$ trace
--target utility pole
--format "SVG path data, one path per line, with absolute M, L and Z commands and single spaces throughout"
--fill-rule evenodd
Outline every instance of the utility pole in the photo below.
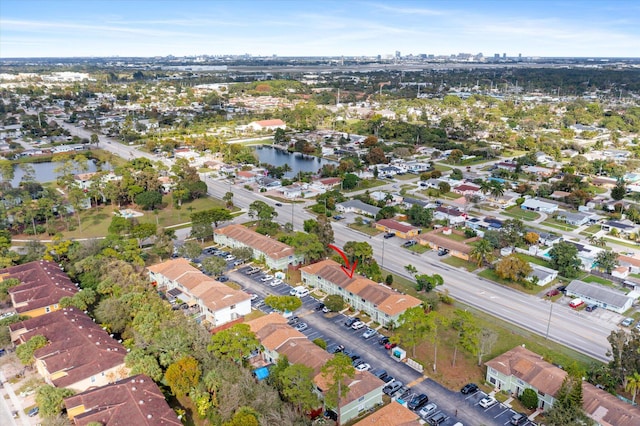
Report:
M 545 339 L 548 339 L 550 329 L 550 325 L 552 314 L 553 302 L 552 302 L 549 297 L 550 304 L 550 308 L 548 322 L 545 337 Z

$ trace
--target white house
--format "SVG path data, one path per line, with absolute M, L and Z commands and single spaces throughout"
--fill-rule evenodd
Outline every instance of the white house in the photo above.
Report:
M 533 263 L 529 263 L 532 269 L 532 271 L 526 279 L 531 282 L 535 282 L 539 286 L 544 286 L 550 283 L 558 277 L 558 271 Z
M 247 125 L 247 129 L 248 128 L 255 131 L 274 131 L 278 129 L 286 129 L 286 123 L 280 119 L 272 119 L 270 120 L 264 120 L 252 122 Z
M 527 198 L 521 206 L 522 209 L 525 210 L 538 211 L 551 214 L 555 212 L 558 208 L 558 205 L 553 203 L 547 202 L 542 201 L 535 198 Z
M 588 283 L 578 280 L 573 280 L 566 288 L 566 296 L 573 297 L 581 298 L 586 304 L 594 304 L 601 307 L 621 314 L 630 309 L 633 303 L 634 299 L 619 291 L 597 284 Z

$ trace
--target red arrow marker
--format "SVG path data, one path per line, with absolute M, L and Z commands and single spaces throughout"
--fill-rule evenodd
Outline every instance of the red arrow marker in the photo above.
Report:
M 337 247 L 331 244 L 327 246 L 334 250 L 339 254 L 340 254 L 343 259 L 345 263 L 345 266 L 341 266 L 341 268 L 346 275 L 350 278 L 352 278 L 358 262 L 357 259 L 354 261 L 353 265 L 350 266 L 350 262 L 348 261 L 347 257 L 343 251 Z

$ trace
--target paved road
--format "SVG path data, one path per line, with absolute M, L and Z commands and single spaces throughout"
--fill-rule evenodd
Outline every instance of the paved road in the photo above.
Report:
M 445 285 L 438 290 L 449 290 L 450 294 L 457 300 L 542 336 L 547 336 L 547 327 L 550 323 L 548 338 L 602 361 L 607 361 L 606 353 L 609 348 L 607 337 L 617 326 L 612 323 L 574 311 L 557 303 L 552 304 L 537 297 L 525 294 L 485 280 L 472 273 L 443 264 L 432 251 L 417 256 L 399 246 L 404 241 L 397 238 L 386 240 L 379 236 L 371 238 L 346 226 L 345 222 L 332 222 L 336 243 L 340 247 L 348 241 L 366 241 L 372 246 L 375 259 L 388 270 L 399 275 L 411 278 L 404 268 L 408 264 L 414 265 L 420 273 L 432 274 L 438 272 L 445 280 Z M 272 200 L 259 193 L 246 190 L 239 185 L 232 185 L 229 181 L 206 179 L 210 195 L 220 197 L 230 189 L 234 194 L 234 204 L 245 209 L 252 201 L 259 199 L 272 204 Z M 313 218 L 302 206 L 294 204 L 294 227 L 298 230 L 302 229 L 304 220 Z M 277 220 L 283 223 L 291 221 L 292 206 L 286 204 L 276 208 L 278 215 Z

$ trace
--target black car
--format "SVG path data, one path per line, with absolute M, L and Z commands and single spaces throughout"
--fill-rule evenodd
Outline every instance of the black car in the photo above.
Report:
M 384 345 L 388 343 L 389 343 L 389 338 L 385 336 L 382 336 L 378 341 L 378 342 L 380 345 Z
M 344 351 L 345 347 L 342 345 L 335 345 L 327 348 L 327 350 L 328 352 L 333 354 Z
M 387 239 L 395 237 L 395 234 L 393 233 L 388 233 L 384 235 L 384 239 Z
M 407 405 L 409 409 L 416 411 L 418 410 L 428 403 L 429 400 L 427 395 L 425 394 L 420 394 L 416 396 L 415 396 L 409 401 L 408 405 Z
M 276 204 L 275 202 L 275 206 L 280 207 L 282 207 L 282 203 L 277 202 Z
M 316 311 L 320 311 L 326 306 L 323 303 L 319 303 L 315 305 L 314 310 Z
M 331 410 L 326 410 L 323 415 L 325 418 L 330 419 L 334 421 L 337 421 L 338 418 L 337 413 Z
M 566 286 L 562 285 L 562 286 L 557 287 L 557 290 L 562 293 L 565 293 L 566 291 Z
M 378 378 L 382 379 L 382 378 L 387 376 L 387 374 L 386 370 L 382 369 L 374 369 L 376 370 L 372 370 L 371 373 L 372 374 Z
M 223 276 L 220 276 L 216 279 L 220 282 L 225 282 L 229 281 L 229 278 L 227 276 L 221 275 Z
M 348 327 L 350 327 L 357 321 L 359 321 L 359 318 L 355 317 L 356 318 L 349 318 L 345 321 L 344 325 Z
M 468 394 L 475 393 L 477 390 L 478 392 L 478 386 L 474 383 L 468 383 L 461 389 L 461 393 L 464 394 Z

